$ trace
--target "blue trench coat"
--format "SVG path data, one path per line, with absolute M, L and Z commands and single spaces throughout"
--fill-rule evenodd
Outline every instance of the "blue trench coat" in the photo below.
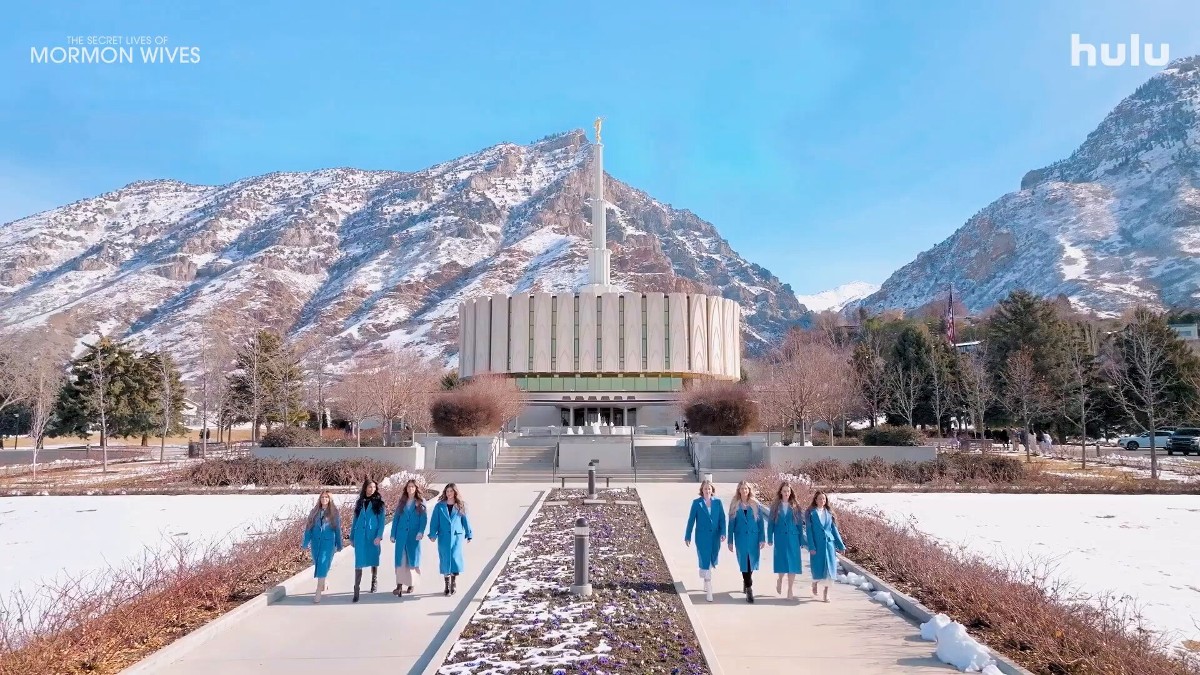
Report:
M 825 509 L 809 509 L 806 514 L 807 532 L 807 544 L 810 551 L 810 565 L 812 580 L 834 579 L 837 571 L 837 563 L 836 552 L 845 551 L 845 547 L 831 512 Z
M 417 509 L 417 500 L 410 500 L 404 509 L 399 509 L 399 504 L 393 518 L 390 536 L 396 541 L 394 567 L 408 566 L 415 568 L 420 567 L 421 549 L 420 542 L 417 537 L 423 533 L 428 523 L 428 512 L 424 509 Z
M 314 563 L 314 577 L 321 580 L 327 576 L 335 553 L 343 549 L 340 516 L 335 516 L 333 524 L 329 523 L 323 512 L 317 518 L 313 524 L 306 528 L 303 537 L 302 547 L 311 550 Z
M 354 548 L 356 568 L 375 567 L 380 564 L 381 545 L 375 544 L 375 539 L 382 538 L 385 527 L 386 512 L 381 501 L 379 503 L 380 508 L 379 513 L 375 511 L 372 503 L 367 501 L 353 518 L 351 529 L 351 541 Z
M 801 550 L 806 542 L 803 512 L 788 508 L 780 507 L 774 518 L 769 517 L 767 540 L 773 547 L 773 571 L 778 574 L 802 574 Z
M 766 542 L 766 521 L 764 510 L 758 505 L 745 506 L 737 504 L 734 511 L 730 517 L 728 525 L 729 535 L 733 541 L 739 567 L 742 572 L 747 572 L 757 570 L 759 566 L 760 544 Z
M 714 497 L 711 501 L 710 507 L 706 508 L 702 497 L 698 497 L 692 503 L 685 534 L 685 542 L 691 542 L 695 530 L 695 547 L 700 570 L 707 570 L 717 565 L 722 539 L 726 534 L 726 515 L 721 501 Z
M 461 574 L 465 568 L 462 549 L 463 539 L 470 540 L 474 537 L 466 514 L 456 508 L 451 512 L 446 503 L 439 500 L 435 507 L 430 522 L 428 535 L 430 542 L 437 542 L 439 558 L 439 573 L 443 575 Z

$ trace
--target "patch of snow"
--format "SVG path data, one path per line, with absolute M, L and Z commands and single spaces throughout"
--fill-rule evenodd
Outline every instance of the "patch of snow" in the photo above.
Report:
M 937 644 L 935 654 L 939 660 L 953 666 L 963 672 L 978 672 L 995 663 L 988 649 L 968 634 L 964 626 L 956 622 L 952 622 L 938 629 L 936 634 Z
M 855 281 L 840 285 L 834 288 L 809 295 L 796 295 L 797 300 L 810 310 L 815 312 L 828 311 L 839 311 L 851 302 L 867 297 L 880 289 L 878 284 L 860 281 Z
M 841 507 L 879 511 L 898 524 L 913 526 L 951 546 L 984 556 L 994 564 L 1031 573 L 1050 572 L 1052 581 L 1067 584 L 1068 592 L 1093 597 L 1110 594 L 1139 609 L 1148 627 L 1166 632 L 1172 640 L 1200 639 L 1200 603 L 1195 602 L 1200 583 L 1200 569 L 1189 563 L 1200 558 L 1200 538 L 1178 534 L 1200 531 L 1200 495 L 1143 495 L 883 494 L 842 495 Z

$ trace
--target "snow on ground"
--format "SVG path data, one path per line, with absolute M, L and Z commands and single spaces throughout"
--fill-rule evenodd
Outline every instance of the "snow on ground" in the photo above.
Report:
M 963 546 L 1002 565 L 1044 569 L 1050 563 L 1055 577 L 1092 596 L 1108 593 L 1131 600 L 1150 627 L 1168 632 L 1173 640 L 1200 639 L 1200 537 L 1200 496 L 1141 495 L 1137 496 L 1086 495 L 931 494 L 892 494 L 849 494 L 836 499 L 842 506 L 877 509 L 896 522 L 912 522 L 917 528 L 952 546 Z
M 202 545 L 215 541 L 227 546 L 248 536 L 276 529 L 280 521 L 310 508 L 316 495 L 188 495 L 178 496 L 0 497 L 0 599 L 16 591 L 35 595 L 41 581 L 99 573 L 111 567 L 121 567 L 141 559 L 146 551 L 161 551 L 178 542 Z M 350 500 L 353 495 L 334 497 Z

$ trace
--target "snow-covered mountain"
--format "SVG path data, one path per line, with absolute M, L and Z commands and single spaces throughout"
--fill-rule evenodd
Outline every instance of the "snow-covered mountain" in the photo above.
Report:
M 796 295 L 799 302 L 811 311 L 818 312 L 829 310 L 834 311 L 841 311 L 847 304 L 866 297 L 879 290 L 881 285 L 860 281 L 853 281 L 828 290 L 809 295 Z
M 468 296 L 523 290 L 568 290 L 586 279 L 591 145 L 578 129 L 524 146 L 507 143 L 417 172 L 364 171 L 344 168 L 302 173 L 274 173 L 220 186 L 192 185 L 170 180 L 147 181 L 0 226 L 0 330 L 52 324 L 77 337 L 122 334 L 150 347 L 166 347 L 188 362 L 197 354 L 200 334 L 225 323 L 238 335 L 269 325 L 320 344 L 336 358 L 382 345 L 413 345 L 452 364 L 455 360 L 458 303 Z M 765 269 L 741 258 L 709 223 L 608 177 L 606 195 L 614 283 L 631 289 L 715 293 L 742 303 L 746 341 L 752 350 L 806 317 L 790 288 Z
M 968 309 L 983 310 L 1019 287 L 1046 296 L 1066 295 L 1076 307 L 1111 315 L 1139 303 L 1155 306 L 1200 306 L 1200 55 L 1174 61 L 1120 103 L 1069 158 L 1025 174 L 1018 191 L 1006 194 L 972 217 L 953 235 L 896 272 L 860 305 L 874 312 L 888 308 L 916 308 L 944 296 L 950 283 Z

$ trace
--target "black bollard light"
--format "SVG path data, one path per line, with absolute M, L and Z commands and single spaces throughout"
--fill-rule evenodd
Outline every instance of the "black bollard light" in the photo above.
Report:
M 593 459 L 589 462 L 588 469 L 588 497 L 591 499 L 597 499 L 596 484 L 596 466 L 599 460 Z
M 589 577 L 590 551 L 590 530 L 585 520 L 581 517 L 575 521 L 574 555 L 574 584 L 572 588 L 572 593 L 577 596 L 586 597 L 592 595 L 592 590 Z

